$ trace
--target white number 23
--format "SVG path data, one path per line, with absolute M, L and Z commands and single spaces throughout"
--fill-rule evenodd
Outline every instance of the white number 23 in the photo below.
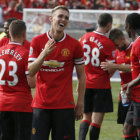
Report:
M 15 86 L 18 82 L 18 76 L 16 75 L 17 69 L 17 65 L 15 61 L 9 61 L 9 66 L 12 66 L 13 67 L 12 71 L 9 71 L 9 76 L 12 76 L 13 77 L 13 81 L 9 81 L 7 80 L 8 85 L 11 86 Z M 2 78 L 6 70 L 6 62 L 2 59 L 0 59 L 1 70 L 0 73 L 0 85 L 6 85 L 6 80 L 2 80 Z

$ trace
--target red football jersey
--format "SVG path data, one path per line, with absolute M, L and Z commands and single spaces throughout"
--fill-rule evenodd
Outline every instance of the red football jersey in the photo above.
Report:
M 136 41 L 133 43 L 131 56 L 132 70 L 132 79 L 138 78 L 137 77 L 140 73 L 140 37 L 138 37 Z M 136 102 L 140 102 L 140 85 L 139 85 L 133 88 L 133 98 Z
M 0 41 L 0 47 L 1 47 L 8 44 L 9 42 L 9 38 L 5 37 L 3 37 Z
M 23 46 L 17 43 L 14 43 L 12 42 L 7 45 L 0 47 L 0 111 L 8 111 L 27 112 L 32 112 L 31 104 L 32 100 L 31 90 L 28 85 L 27 81 L 26 74 L 28 74 L 27 68 L 28 66 L 28 50 Z
M 115 52 L 115 58 L 116 64 L 131 64 L 130 57 L 132 47 L 132 43 L 131 43 L 126 50 L 120 51 L 117 49 Z M 122 85 L 126 84 L 132 80 L 132 74 L 127 72 L 119 71 L 121 80 L 121 85 Z M 121 100 L 121 96 L 119 93 L 119 100 Z
M 42 66 L 37 74 L 37 78 L 36 91 L 35 95 L 32 106 L 36 108 L 53 109 L 74 108 L 75 106 L 73 98 L 72 83 L 72 77 L 74 65 L 83 64 L 84 62 L 83 54 L 83 50 L 79 42 L 75 39 L 66 34 L 65 33 L 63 39 L 59 41 L 55 44 L 56 48 L 47 56 Z M 29 57 L 29 61 L 33 61 L 37 58 L 44 48 L 47 41 L 51 39 L 48 33 L 48 32 L 33 38 L 31 44 Z
M 115 58 L 116 64 L 130 64 L 130 55 L 132 47 L 132 43 L 131 43 L 126 50 L 120 51 L 117 49 L 115 52 Z M 131 81 L 132 79 L 132 74 L 131 73 L 119 71 L 120 73 L 121 81 L 121 85 L 125 84 Z
M 105 62 L 107 60 L 115 61 L 115 57 L 114 59 L 113 55 L 115 48 L 115 47 L 112 41 L 105 36 L 105 35 L 95 31 L 93 32 L 87 33 L 81 38 L 80 42 L 83 47 L 84 51 L 85 64 L 86 82 L 86 88 L 101 89 L 110 89 L 110 79 L 109 75 L 107 71 L 102 70 L 100 66 L 101 62 Z
M 0 47 L 1 47 L 8 44 L 10 41 L 10 39 L 6 37 L 5 37 L 1 39 L 0 42 Z M 26 41 L 25 39 L 24 46 L 28 51 L 30 48 L 30 42 L 27 40 Z

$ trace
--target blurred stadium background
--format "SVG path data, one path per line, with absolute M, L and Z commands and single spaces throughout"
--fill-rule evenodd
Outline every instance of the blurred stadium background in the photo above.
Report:
M 86 33 L 86 30 L 92 28 L 93 30 L 96 29 L 97 25 L 97 21 L 98 17 L 101 13 L 110 13 L 113 17 L 113 27 L 111 28 L 118 28 L 122 30 L 128 39 L 128 37 L 124 28 L 125 19 L 128 14 L 134 12 L 140 12 L 140 11 L 120 10 L 85 10 L 71 9 L 70 12 L 70 22 L 66 30 L 64 31 L 73 37 L 77 39 L 80 39 L 83 34 Z M 27 39 L 30 41 L 35 36 L 45 32 L 49 30 L 50 26 L 49 16 L 51 11 L 51 9 L 34 9 L 24 8 L 23 13 L 23 19 L 26 23 L 27 27 Z M 117 70 L 113 76 L 112 75 L 111 81 L 120 81 L 120 77 L 118 72 Z M 73 77 L 74 81 L 76 78 L 76 74 L 74 69 Z

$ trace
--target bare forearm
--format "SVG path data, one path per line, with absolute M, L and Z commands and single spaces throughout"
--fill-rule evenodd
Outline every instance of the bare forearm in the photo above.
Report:
M 78 95 L 77 102 L 75 110 L 75 119 L 78 120 L 82 118 L 83 114 L 84 99 L 85 89 L 85 70 L 84 65 L 80 65 L 82 66 L 76 66 L 77 76 L 78 80 L 77 85 L 77 91 Z
M 108 69 L 114 71 L 116 70 L 124 71 L 124 72 L 131 72 L 131 66 L 129 64 L 115 64 L 115 63 L 110 64 L 110 66 L 108 66 L 109 67 Z M 111 65 L 112 65 L 112 66 Z
M 129 82 L 128 86 L 130 87 L 128 88 L 131 88 L 135 86 L 140 85 L 140 74 L 139 74 L 136 79 L 132 80 L 133 81 Z
M 122 65 L 119 65 L 118 64 L 117 69 L 124 72 L 131 72 L 131 66 L 128 64 L 124 64 L 126 65 L 120 64 Z
M 84 65 L 80 66 L 79 66 L 75 69 L 77 69 L 77 76 L 78 80 L 77 85 L 77 91 L 78 95 L 77 104 L 83 104 L 84 97 L 85 91 L 86 80 L 84 79 L 86 79 L 85 76 L 85 72 Z
M 77 87 L 78 98 L 77 99 L 77 104 L 83 104 L 84 100 L 85 88 L 85 77 L 84 76 L 78 80 Z
M 37 59 L 33 62 L 29 63 L 28 67 L 29 75 L 32 76 L 33 76 L 38 72 L 42 65 L 46 57 L 46 54 L 43 54 L 46 52 L 42 51 Z
M 103 70 L 108 70 L 109 73 L 113 73 L 112 72 L 117 70 L 125 72 L 131 72 L 131 68 L 130 64 L 118 64 L 107 62 L 102 62 L 101 65 L 100 65 Z
M 81 91 L 77 89 L 78 95 L 77 101 L 75 109 L 75 120 L 77 120 L 82 119 L 84 108 L 84 97 L 85 89 L 79 88 L 79 89 L 83 90 Z
M 108 72 L 111 78 L 112 75 L 113 77 L 114 72 L 117 70 L 129 73 L 131 72 L 131 66 L 128 64 L 122 65 L 124 64 L 112 64 L 111 68 L 108 68 Z

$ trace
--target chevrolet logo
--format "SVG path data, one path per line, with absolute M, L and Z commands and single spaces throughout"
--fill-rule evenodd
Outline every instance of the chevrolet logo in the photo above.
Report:
M 59 62 L 56 60 L 51 60 L 49 61 L 45 61 L 43 62 L 43 66 L 47 66 L 51 68 L 63 67 L 64 66 L 64 62 Z

